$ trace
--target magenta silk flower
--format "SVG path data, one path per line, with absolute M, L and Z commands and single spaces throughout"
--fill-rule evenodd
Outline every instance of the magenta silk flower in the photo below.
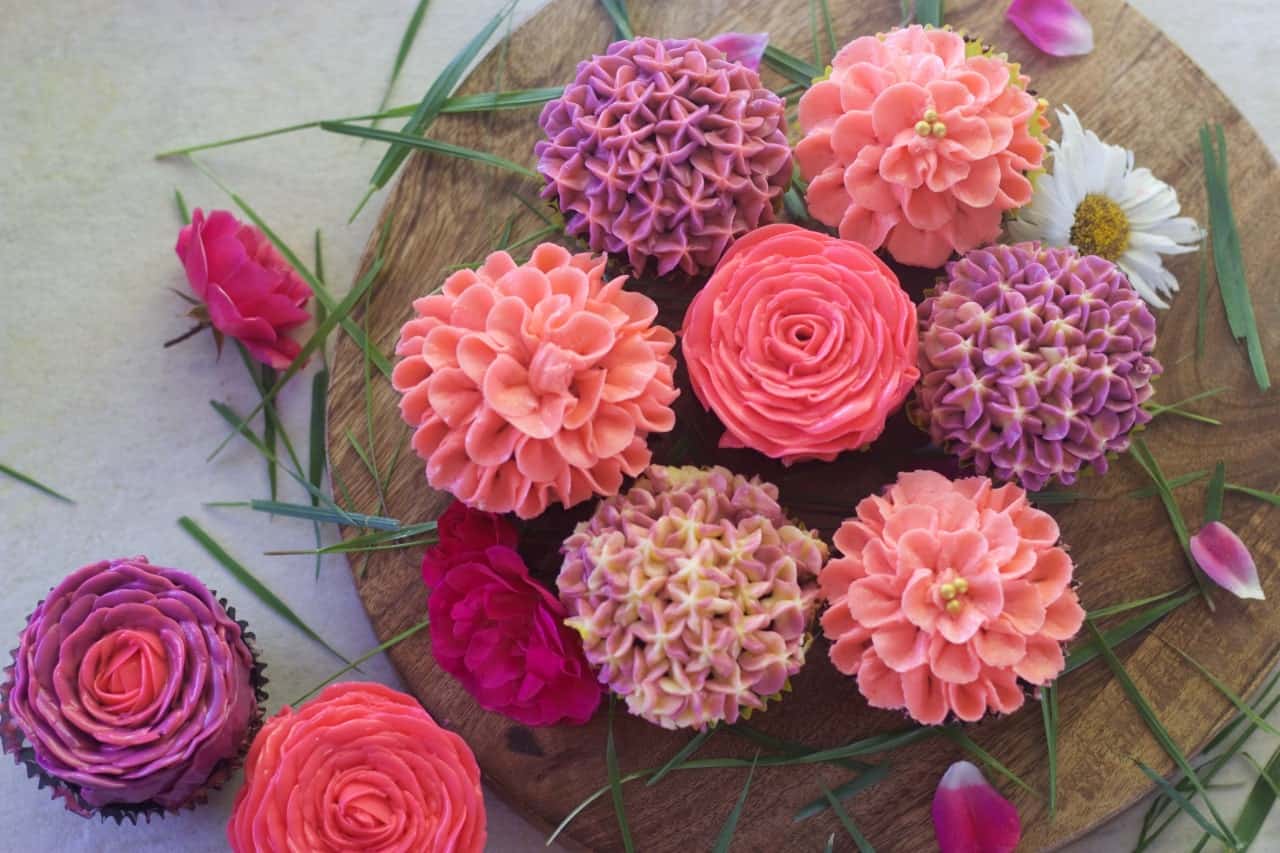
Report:
M 563 605 L 531 577 L 515 547 L 515 530 L 501 517 L 455 504 L 440 518 L 440 544 L 428 550 L 423 562 L 423 578 L 430 590 L 429 607 L 432 653 L 440 667 L 455 677 L 482 707 L 529 726 L 586 723 L 599 705 L 602 691 L 586 661 L 579 636 L 563 624 L 568 615 Z
M 729 61 L 737 62 L 754 71 L 758 71 L 769 40 L 768 33 L 751 33 L 725 32 L 707 40 L 707 43 L 721 50 Z
M 1017 846 L 1022 831 L 1017 809 L 987 782 L 979 769 L 970 762 L 960 760 L 950 767 L 939 782 L 932 805 L 932 817 L 940 853 L 1011 853 Z
M 240 221 L 227 211 L 215 210 L 206 215 L 201 208 L 194 209 L 191 223 L 180 231 L 175 250 L 183 265 L 192 291 L 203 304 L 192 313 L 203 325 L 211 325 L 216 333 L 238 339 L 254 359 L 277 370 L 287 368 L 300 352 L 300 344 L 286 334 L 311 318 L 305 307 L 312 291 L 258 228 Z
M 1089 22 L 1070 0 L 1014 0 L 1007 9 L 1006 16 L 1037 48 L 1050 55 L 1061 57 L 1076 56 L 1090 53 L 1094 46 L 1093 30 Z

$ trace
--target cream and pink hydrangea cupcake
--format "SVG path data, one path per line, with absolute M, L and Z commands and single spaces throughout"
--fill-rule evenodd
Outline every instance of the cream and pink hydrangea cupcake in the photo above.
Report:
M 1059 538 L 1059 527 L 1050 515 L 1031 506 L 1024 491 L 1013 483 L 998 487 L 985 477 L 951 480 L 933 471 L 903 472 L 881 495 L 865 498 L 836 534 L 835 543 L 842 555 L 829 561 L 819 577 L 823 595 L 830 605 L 820 620 L 831 645 L 830 658 L 839 671 L 856 677 L 859 690 L 873 708 L 902 709 L 917 722 L 934 726 L 951 717 L 974 722 L 990 712 L 1014 712 L 1025 702 L 1024 685 L 1048 685 L 1064 668 L 1063 644 L 1075 636 L 1085 616 L 1072 585 L 1074 566 Z
M 562 547 L 564 558 L 557 585 L 570 617 L 567 623 L 581 634 L 587 660 L 598 669 L 599 681 L 625 700 L 630 712 L 665 728 L 704 728 L 722 721 L 732 723 L 776 697 L 804 663 L 806 641 L 818 594 L 817 577 L 828 553 L 821 538 L 791 520 L 778 503 L 777 487 L 718 468 L 651 466 L 629 491 L 601 502 L 593 516 L 579 525 Z

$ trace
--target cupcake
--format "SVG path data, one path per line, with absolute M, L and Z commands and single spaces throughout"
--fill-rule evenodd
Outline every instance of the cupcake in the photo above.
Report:
M 1063 644 L 1077 634 L 1085 614 L 1071 585 L 1074 566 L 1059 538 L 1059 527 L 1050 515 L 1031 506 L 1024 491 L 1013 483 L 997 487 L 985 476 L 952 481 L 933 471 L 904 472 L 882 495 L 865 498 L 834 536 L 841 556 L 831 560 L 819 575 L 823 596 L 830 605 L 820 620 L 831 645 L 829 655 L 838 670 L 857 679 L 858 689 L 872 707 L 903 710 L 921 725 L 938 725 L 951 716 L 973 722 L 992 712 L 1011 713 L 1024 705 L 1024 685 L 1048 685 L 1064 668 Z
M 637 476 L 651 460 L 646 436 L 674 427 L 674 334 L 655 322 L 657 307 L 647 296 L 623 289 L 626 277 L 605 278 L 605 257 L 573 253 L 548 242 L 536 247 L 529 262 L 518 266 L 506 252 L 494 252 L 478 270 L 461 270 L 448 277 L 441 291 L 414 301 L 415 317 L 404 324 L 396 352 L 402 358 L 393 371 L 392 384 L 402 395 L 402 418 L 415 429 L 411 447 L 426 463 L 427 482 L 476 509 L 533 519 L 554 502 L 569 507 L 596 495 L 616 494 L 625 476 Z
M 472 752 L 459 736 L 440 727 L 413 698 L 377 683 L 348 682 L 332 685 L 297 710 L 287 706 L 266 722 L 252 745 L 245 766 L 245 783 L 238 793 L 226 831 L 232 853 L 344 853 L 357 850 L 369 853 L 482 853 L 486 838 L 485 810 L 478 766 Z
M 1017 65 L 950 30 L 913 26 L 880 35 L 861 37 L 846 45 L 833 59 L 829 78 L 814 84 L 799 100 L 799 119 L 804 135 L 794 153 L 807 186 L 807 211 L 821 223 L 838 229 L 840 236 L 878 250 L 883 246 L 898 263 L 938 268 L 952 256 L 992 241 L 1000 234 L 1003 213 L 1029 203 L 1033 193 L 1028 175 L 1042 167 L 1047 104 L 1026 91 L 1029 81 Z
M 559 204 L 569 234 L 583 238 L 594 251 L 624 254 L 638 275 L 652 265 L 660 277 L 678 269 L 691 275 L 712 268 L 734 238 L 773 219 L 775 206 L 791 180 L 791 152 L 787 139 L 784 101 L 763 86 L 756 71 L 727 58 L 721 50 L 697 39 L 664 40 L 642 37 L 613 43 L 605 54 L 580 63 L 563 95 L 545 105 L 539 122 L 547 138 L 536 143 L 537 168 L 546 181 L 542 196 Z
M 131 819 L 196 806 L 236 768 L 261 717 L 263 679 L 244 624 L 197 579 L 181 571 L 151 565 L 144 557 L 99 562 L 79 569 L 60 583 L 29 617 L 0 692 L 0 735 L 5 749 L 78 814 Z
M 557 582 L 560 596 L 571 616 L 567 623 L 581 634 L 587 660 L 598 669 L 599 680 L 626 701 L 628 711 L 666 729 L 704 728 L 722 721 L 731 724 L 777 697 L 804 664 L 806 642 L 817 595 L 817 575 L 827 556 L 827 547 L 818 536 L 790 520 L 778 503 L 776 486 L 716 468 L 651 466 L 627 493 L 602 501 L 591 518 L 578 526 L 562 547 L 564 560 Z
M 1054 479 L 1070 485 L 1088 465 L 1101 474 L 1108 470 L 1107 454 L 1127 451 L 1132 431 L 1152 418 L 1142 405 L 1153 395 L 1152 379 L 1163 369 L 1152 354 L 1156 343 L 1156 319 L 1117 265 L 1099 256 L 1081 256 L 1072 248 L 1047 248 L 1035 243 L 988 246 L 948 265 L 946 277 L 919 309 L 921 383 L 908 412 L 934 442 L 983 474 L 1014 481 L 1035 492 Z

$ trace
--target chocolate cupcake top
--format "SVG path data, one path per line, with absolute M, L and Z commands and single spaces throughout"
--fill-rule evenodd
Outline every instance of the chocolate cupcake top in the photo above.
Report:
M 72 811 L 87 812 L 118 803 L 174 810 L 195 802 L 221 763 L 235 758 L 241 751 L 258 706 L 252 674 L 256 663 L 240 626 L 199 580 L 181 571 L 151 565 L 144 557 L 98 562 L 71 573 L 35 609 L 21 635 L 3 695 L 6 751 L 19 752 L 22 735 L 31 745 L 37 765 L 60 787 Z

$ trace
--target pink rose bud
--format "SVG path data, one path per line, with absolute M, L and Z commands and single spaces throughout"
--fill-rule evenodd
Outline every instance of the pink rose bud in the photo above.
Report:
M 258 228 L 239 221 L 228 211 L 213 211 L 207 215 L 198 207 L 193 211 L 191 224 L 181 229 L 175 249 L 185 269 L 190 287 L 201 303 L 191 313 L 200 322 L 192 332 L 211 325 L 220 344 L 223 335 L 240 341 L 254 359 L 275 369 L 286 369 L 300 352 L 300 344 L 285 334 L 311 318 L 305 307 L 312 291 Z
M 707 43 L 721 50 L 729 61 L 737 62 L 752 70 L 758 71 L 769 39 L 768 33 L 749 33 L 727 32 L 708 39 Z
M 1061 57 L 1076 56 L 1090 53 L 1094 46 L 1093 31 L 1089 22 L 1070 0 L 1013 0 L 1006 13 L 1006 17 L 1038 48 L 1049 55 Z
M 1189 540 L 1190 550 L 1197 563 L 1207 576 L 1222 588 L 1240 598 L 1261 600 L 1265 598 L 1260 583 L 1256 565 L 1248 549 L 1236 534 L 1222 522 L 1214 521 L 1206 525 Z
M 1017 809 L 987 782 L 978 768 L 968 761 L 960 761 L 953 764 L 940 780 L 932 805 L 932 816 L 940 853 L 1011 853 L 1020 841 L 1021 827 Z

